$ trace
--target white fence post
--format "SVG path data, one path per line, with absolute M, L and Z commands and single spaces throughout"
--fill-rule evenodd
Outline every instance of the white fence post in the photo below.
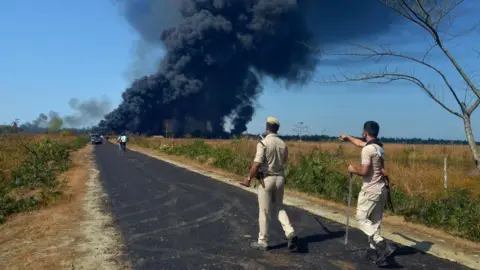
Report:
M 448 186 L 448 181 L 447 166 L 448 166 L 447 161 L 447 157 L 445 157 L 444 160 L 444 189 L 447 190 Z

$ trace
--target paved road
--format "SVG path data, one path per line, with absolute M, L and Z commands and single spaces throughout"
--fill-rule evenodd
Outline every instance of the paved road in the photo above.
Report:
M 343 244 L 344 226 L 292 207 L 287 208 L 301 241 L 297 253 L 288 252 L 280 224 L 274 220 L 275 229 L 271 239 L 277 239 L 276 249 L 266 252 L 251 250 L 248 244 L 258 235 L 257 204 L 255 195 L 232 186 L 186 170 L 135 152 L 128 151 L 123 155 L 118 151 L 118 147 L 109 143 L 96 146 L 95 151 L 102 183 L 110 199 L 109 207 L 123 236 L 129 258 L 135 269 L 311 269 L 377 269 L 365 259 L 366 245 L 366 237 L 359 231 L 355 229 L 350 230 L 348 250 Z M 469 269 L 458 264 L 431 256 L 419 253 L 412 249 L 400 247 L 388 268 L 423 269 Z

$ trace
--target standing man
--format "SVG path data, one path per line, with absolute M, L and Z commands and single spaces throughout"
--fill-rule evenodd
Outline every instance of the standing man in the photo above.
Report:
M 250 246 L 255 249 L 264 251 L 269 249 L 268 241 L 270 226 L 271 215 L 275 213 L 282 226 L 288 241 L 288 249 L 292 250 L 296 249 L 298 240 L 285 209 L 283 203 L 285 179 L 284 171 L 288 156 L 288 149 L 286 144 L 277 134 L 280 125 L 278 120 L 273 117 L 268 117 L 266 124 L 266 136 L 262 141 L 258 143 L 255 157 L 247 178 L 243 185 L 249 187 L 251 181 L 259 168 L 263 172 L 264 178 L 262 184 L 258 186 L 259 222 L 259 232 L 258 241 L 252 242 Z
M 341 135 L 340 139 L 349 141 L 358 147 L 362 147 L 361 158 L 361 166 L 349 165 L 348 172 L 358 175 L 363 177 L 363 184 L 358 197 L 356 219 L 359 224 L 361 229 L 368 237 L 370 248 L 375 250 L 377 254 L 377 258 L 376 263 L 380 263 L 386 260 L 394 251 L 394 247 L 386 242 L 384 238 L 380 235 L 380 228 L 383 215 L 383 210 L 388 196 L 384 176 L 384 161 L 385 155 L 382 143 L 378 139 L 379 129 L 379 124 L 373 121 L 366 121 L 364 125 L 362 134 L 363 140 L 358 139 L 348 135 Z
M 122 133 L 121 136 L 118 137 L 117 141 L 119 142 L 119 146 L 121 151 L 125 151 L 126 149 L 127 137 L 125 133 Z

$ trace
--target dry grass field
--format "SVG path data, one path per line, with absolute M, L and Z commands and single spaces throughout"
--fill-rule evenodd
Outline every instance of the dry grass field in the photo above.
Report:
M 28 154 L 28 149 L 24 146 L 35 143 L 47 138 L 56 141 L 60 143 L 70 143 L 77 139 L 78 136 L 69 135 L 51 134 L 11 134 L 0 137 L 0 172 L 7 173 L 16 168 L 23 162 L 25 158 Z
M 60 134 L 39 135 L 15 133 L 0 135 L 0 223 L 5 221 L 6 216 L 36 208 L 46 205 L 52 201 L 58 199 L 64 187 L 64 180 L 56 177 L 61 173 L 65 171 L 70 167 L 71 163 L 69 156 L 70 151 L 77 150 L 85 145 L 88 141 L 85 136 L 75 136 L 64 133 Z
M 444 158 L 447 158 L 448 166 L 448 189 L 467 188 L 476 196 L 480 196 L 480 176 L 468 174 L 474 168 L 470 151 L 466 145 L 417 145 L 385 144 L 386 157 L 386 166 L 392 182 L 410 195 L 420 195 L 434 198 L 441 195 L 444 190 Z M 307 154 L 315 148 L 321 149 L 323 151 L 341 153 L 337 156 L 347 163 L 360 163 L 360 149 L 349 143 L 343 142 L 302 142 L 288 141 L 290 161 L 295 164 L 299 162 L 301 156 Z M 252 140 L 239 140 L 235 142 L 231 140 L 205 140 L 208 145 L 230 148 L 237 154 L 254 158 L 256 141 Z M 191 143 L 193 139 L 171 139 L 149 138 L 148 141 L 151 146 L 166 144 L 178 145 Z M 346 167 L 337 169 L 346 171 Z M 248 167 L 245 171 L 247 174 Z

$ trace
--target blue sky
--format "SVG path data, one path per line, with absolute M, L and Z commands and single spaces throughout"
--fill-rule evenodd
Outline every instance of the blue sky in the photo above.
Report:
M 108 96 L 114 107 L 121 102 L 121 94 L 130 82 L 127 75 L 133 59 L 135 47 L 139 38 L 122 17 L 118 8 L 110 1 L 87 0 L 67 1 L 3 0 L 0 4 L 0 92 L 0 123 L 7 123 L 18 117 L 22 122 L 33 120 L 39 113 L 54 110 L 65 116 L 72 113 L 67 101 L 73 97 L 83 100 Z M 465 139 L 462 121 L 443 110 L 416 87 L 410 84 L 380 85 L 360 83 L 338 84 L 326 84 L 322 82 L 338 70 L 334 64 L 343 62 L 325 60 L 318 69 L 315 81 L 305 86 L 290 89 L 286 89 L 277 83 L 269 81 L 265 82 L 265 91 L 258 101 L 259 107 L 253 120 L 248 127 L 250 132 L 260 132 L 264 126 L 263 122 L 267 116 L 276 116 L 281 122 L 281 133 L 290 133 L 294 124 L 302 120 L 307 124 L 311 133 L 325 133 L 329 135 L 337 135 L 344 132 L 359 135 L 364 121 L 373 119 L 381 123 L 381 136 L 406 137 L 430 137 L 450 139 Z M 447 44 L 462 65 L 472 76 L 477 75 L 480 67 L 479 59 L 473 49 L 479 48 L 480 32 L 476 30 L 468 35 Z M 369 40 L 392 44 L 402 52 L 417 55 L 427 47 L 424 38 L 413 29 L 405 28 L 405 30 Z M 457 89 L 465 89 L 464 85 L 446 59 L 436 51 L 431 61 L 446 71 Z M 419 68 L 415 68 L 416 74 L 426 81 L 435 85 L 440 93 L 442 89 L 439 79 Z M 380 66 L 369 64 L 350 64 L 342 67 L 354 70 L 377 70 Z M 456 25 L 460 29 L 471 25 L 476 18 L 473 12 L 459 20 Z M 477 109 L 472 118 L 474 132 L 480 139 L 480 122 Z M 390 66 L 410 70 L 413 66 L 397 61 Z M 450 96 L 445 91 L 445 100 L 451 100 Z

